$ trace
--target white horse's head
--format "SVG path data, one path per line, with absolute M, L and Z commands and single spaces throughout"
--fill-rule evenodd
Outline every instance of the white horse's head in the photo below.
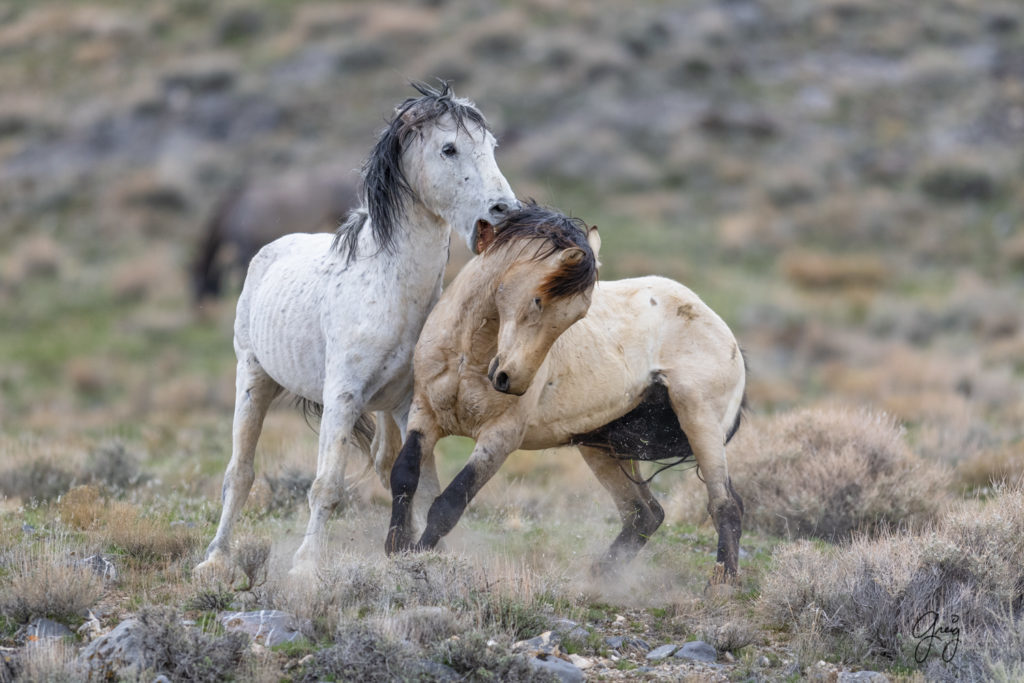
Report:
M 496 142 L 482 115 L 471 102 L 454 96 L 446 82 L 440 90 L 421 84 L 412 84 L 423 96 L 407 100 L 397 108 L 395 118 L 381 136 L 373 152 L 364 166 L 365 197 L 376 240 L 381 247 L 388 248 L 394 240 L 394 229 L 403 216 L 406 202 L 416 202 L 447 222 L 465 241 L 473 252 L 479 251 L 478 230 L 502 221 L 519 203 L 496 163 L 494 153 Z
M 484 229 L 481 243 L 485 253 L 483 259 L 498 258 L 494 300 L 499 320 L 497 352 L 488 367 L 488 378 L 496 390 L 520 396 L 527 391 L 555 341 L 572 325 L 585 316 L 589 308 L 597 274 L 597 254 L 600 244 L 596 227 L 589 228 L 579 220 L 529 202 L 522 209 L 513 213 L 499 228 L 498 232 Z M 498 252 L 508 254 L 503 261 Z

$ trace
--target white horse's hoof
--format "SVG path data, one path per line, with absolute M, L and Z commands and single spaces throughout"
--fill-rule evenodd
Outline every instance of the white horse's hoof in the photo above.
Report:
M 223 553 L 213 553 L 209 557 L 194 568 L 192 572 L 192 578 L 194 582 L 207 583 L 231 583 L 233 576 L 233 568 L 230 562 Z
M 306 560 L 295 561 L 288 573 L 288 580 L 302 582 L 311 582 L 315 580 L 317 576 L 317 568 L 315 562 Z

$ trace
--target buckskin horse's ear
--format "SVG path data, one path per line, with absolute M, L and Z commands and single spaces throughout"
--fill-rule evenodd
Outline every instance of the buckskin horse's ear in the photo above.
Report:
M 588 229 L 587 240 L 594 254 L 596 266 L 598 267 L 602 266 L 599 260 L 599 252 L 601 245 L 601 239 L 596 224 Z
M 477 224 L 475 233 L 474 246 L 474 253 L 479 254 L 484 253 L 494 240 L 495 236 L 495 230 L 492 224 L 481 219 Z
M 566 265 L 574 265 L 580 262 L 585 257 L 585 253 L 580 247 L 571 247 L 561 252 L 559 259 L 560 263 Z

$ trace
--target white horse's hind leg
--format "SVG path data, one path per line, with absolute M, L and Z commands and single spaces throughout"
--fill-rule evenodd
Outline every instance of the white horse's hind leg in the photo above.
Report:
M 216 535 L 208 547 L 204 561 L 195 567 L 194 576 L 226 576 L 230 569 L 230 544 L 234 523 L 249 494 L 254 478 L 254 461 L 256 446 L 268 408 L 275 397 L 281 391 L 281 387 L 265 373 L 254 356 L 248 352 L 238 361 L 236 379 L 236 395 L 232 431 L 232 455 L 225 473 L 222 489 L 222 510 Z
M 338 405 L 325 406 L 321 423 L 316 476 L 308 494 L 310 517 L 303 540 L 293 559 L 292 575 L 303 577 L 312 575 L 315 571 L 323 545 L 327 523 L 331 514 L 345 498 L 345 467 L 350 456 L 357 456 L 362 452 L 353 434 L 354 424 L 361 413 L 361 407 L 357 408 L 352 400 Z

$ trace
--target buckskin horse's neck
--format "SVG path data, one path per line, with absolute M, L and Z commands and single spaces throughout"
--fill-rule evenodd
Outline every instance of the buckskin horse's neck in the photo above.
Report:
M 452 328 L 459 330 L 460 336 L 458 345 L 474 366 L 479 365 L 487 366 L 496 353 L 500 319 L 495 301 L 495 295 L 502 275 L 510 264 L 509 248 L 497 253 L 475 257 L 464 269 L 456 283 L 459 305 L 453 314 L 458 316 L 457 320 L 472 321 L 471 325 L 461 324 L 455 320 L 451 320 Z

